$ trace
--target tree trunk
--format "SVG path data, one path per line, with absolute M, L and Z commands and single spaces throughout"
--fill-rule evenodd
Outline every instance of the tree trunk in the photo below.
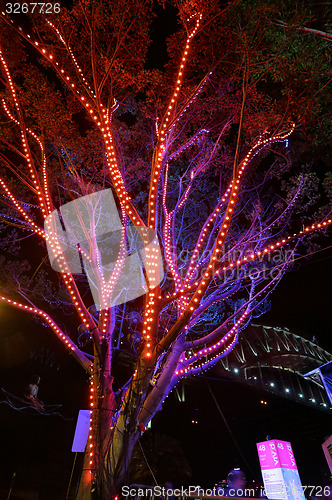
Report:
M 138 436 L 137 431 L 129 432 L 125 430 L 125 417 L 121 415 L 118 421 L 114 433 L 110 435 L 110 426 L 109 419 L 106 412 L 100 412 L 99 418 L 95 420 L 95 424 L 97 425 L 103 438 L 104 447 L 100 445 L 93 476 L 90 469 L 90 453 L 89 440 L 86 448 L 82 473 L 78 492 L 76 500 L 112 500 L 118 495 L 125 480 L 134 444 L 137 440 Z M 106 418 L 102 416 L 106 414 Z
M 125 391 L 123 399 L 115 396 L 112 387 L 113 378 L 109 374 L 108 366 L 103 363 L 104 371 L 99 368 L 98 356 L 95 352 L 92 399 L 93 405 L 92 420 L 89 437 L 85 452 L 84 463 L 78 493 L 77 500 L 112 500 L 121 492 L 121 488 L 125 481 L 133 448 L 140 434 L 138 416 L 147 393 L 151 372 L 150 368 L 139 364 L 137 368 L 137 377 L 133 379 Z
M 77 500 L 111 500 L 116 494 L 117 489 L 113 487 L 117 485 L 117 481 L 108 474 L 107 470 L 107 454 L 113 435 L 114 416 L 117 408 L 117 402 L 112 386 L 113 382 L 113 378 L 110 374 L 110 347 L 105 343 L 101 343 L 100 346 L 94 348 L 94 361 L 93 372 L 91 376 L 90 398 L 92 413 L 92 419 L 90 425 L 89 437 L 85 451 L 83 467 L 77 496 Z
M 95 483 L 91 481 L 91 474 L 88 468 L 89 460 L 89 454 L 86 452 L 84 459 L 84 464 L 78 492 L 76 500 L 113 500 L 121 490 L 121 488 L 124 483 L 126 478 L 127 464 L 129 464 L 131 452 L 121 460 L 121 466 L 116 468 L 116 475 L 112 475 L 107 464 L 107 458 L 101 463 L 96 473 Z
M 137 376 L 133 378 L 125 394 L 122 402 L 116 402 L 112 389 L 112 378 L 108 376 L 103 382 L 104 386 L 102 402 L 100 410 L 98 406 L 98 394 L 95 394 L 94 403 L 99 410 L 93 412 L 92 431 L 94 435 L 93 443 L 97 443 L 96 447 L 99 451 L 99 455 L 95 461 L 94 481 L 91 480 L 90 464 L 90 452 L 89 441 L 86 449 L 83 470 L 77 500 L 113 500 L 121 491 L 121 487 L 126 483 L 129 464 L 134 446 L 140 436 L 140 427 L 143 423 L 143 428 L 159 408 L 162 401 L 172 385 L 171 380 L 180 355 L 183 349 L 184 338 L 179 338 L 170 349 L 161 375 L 153 386 L 148 386 L 151 378 L 151 367 L 140 363 L 137 368 Z M 116 422 L 114 422 L 114 411 L 121 405 Z M 95 381 L 95 387 L 100 387 L 100 380 Z M 94 373 L 99 373 L 97 369 Z

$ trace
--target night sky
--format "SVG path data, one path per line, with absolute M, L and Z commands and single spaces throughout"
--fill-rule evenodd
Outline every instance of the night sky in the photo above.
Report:
M 279 285 L 277 290 L 272 296 L 272 304 L 271 311 L 258 320 L 272 326 L 286 326 L 292 331 L 310 340 L 315 336 L 318 344 L 332 353 L 332 334 L 331 315 L 332 293 L 332 248 L 328 248 L 332 245 L 332 239 L 330 235 L 324 240 L 324 248 L 310 258 L 301 260 L 298 269 L 286 274 Z

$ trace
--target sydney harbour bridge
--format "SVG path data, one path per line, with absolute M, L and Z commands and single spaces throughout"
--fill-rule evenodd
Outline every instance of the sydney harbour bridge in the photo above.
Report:
M 282 397 L 289 398 L 324 411 L 332 411 L 331 404 L 322 384 L 318 380 L 306 379 L 303 375 L 332 360 L 332 354 L 323 349 L 315 343 L 291 332 L 286 328 L 281 328 L 252 324 L 241 333 L 238 344 L 229 355 L 221 360 L 215 372 L 220 376 L 226 376 L 241 379 L 246 383 L 258 386 L 262 389 Z
M 229 379 L 251 385 L 280 397 L 292 400 L 325 412 L 332 412 L 331 404 L 324 388 L 319 379 L 314 377 L 304 378 L 305 374 L 332 360 L 332 354 L 328 352 L 315 343 L 293 333 L 286 328 L 281 328 L 255 324 L 252 324 L 240 333 L 239 342 L 229 355 L 222 359 L 213 370 L 213 375 L 225 379 Z M 179 399 L 185 398 L 184 386 L 175 389 Z

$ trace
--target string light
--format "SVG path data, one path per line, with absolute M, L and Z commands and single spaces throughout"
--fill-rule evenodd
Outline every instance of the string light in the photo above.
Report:
M 99 102 L 98 105 L 101 110 L 101 117 L 98 119 L 98 114 L 93 109 L 90 102 L 80 93 L 72 79 L 59 64 L 54 55 L 39 43 L 21 30 L 23 35 L 39 52 L 44 57 L 52 64 L 62 79 L 78 97 L 81 103 L 86 109 L 102 132 L 106 147 L 106 159 L 114 186 L 121 204 L 126 210 L 134 224 L 144 226 L 136 211 L 130 202 L 130 198 L 125 190 L 123 178 L 118 168 L 112 136 L 108 122 L 109 118 L 107 110 Z M 166 131 L 170 123 L 170 115 L 182 83 L 184 64 L 187 57 L 191 39 L 197 32 L 202 15 L 197 15 L 196 25 L 188 37 L 183 57 L 179 68 L 175 91 L 161 127 L 160 136 L 160 149 L 158 154 L 157 169 L 158 171 L 161 164 L 162 152 L 165 148 L 163 143 Z M 147 266 L 151 270 L 149 278 L 149 288 L 153 289 L 156 263 L 158 256 L 158 249 L 153 247 L 146 250 Z M 65 41 L 59 30 L 50 22 L 48 22 L 49 26 L 53 29 L 60 41 L 67 47 L 79 77 L 87 84 L 86 80 L 69 45 Z M 150 330 L 152 330 L 150 312 L 155 306 L 154 294 L 150 292 L 148 300 L 148 307 L 146 313 L 146 325 L 149 324 L 145 329 L 146 339 L 150 339 Z M 150 227 L 154 226 L 154 206 L 156 199 L 154 182 L 152 185 L 151 200 L 152 210 L 150 210 Z M 61 260 L 60 249 L 58 243 L 52 242 L 56 258 Z M 59 262 L 63 273 L 65 270 L 65 261 Z M 91 93 L 90 87 L 90 97 L 95 98 L 95 94 Z M 147 357 L 151 356 L 151 352 L 147 351 Z M 70 286 L 70 279 L 66 284 Z M 69 289 L 72 296 L 73 290 Z M 84 319 L 86 326 L 88 322 Z
M 93 370 L 91 366 L 90 385 L 90 397 L 89 395 L 90 419 L 89 432 L 88 437 L 87 448 L 89 456 L 88 461 L 88 469 L 91 475 L 90 480 L 93 480 L 96 468 L 95 460 L 95 456 L 94 439 L 93 430 L 94 408 L 96 399 Z
M 295 239 L 308 235 L 315 231 L 324 229 L 331 225 L 332 219 L 328 219 L 328 220 L 313 224 L 304 228 L 300 232 L 295 233 L 291 236 L 284 237 L 274 243 L 267 246 L 259 251 L 250 253 L 250 263 L 262 257 L 262 255 L 267 255 L 288 244 Z M 235 262 L 224 266 L 216 271 L 217 276 L 221 271 L 225 272 L 234 268 L 248 263 L 248 257 L 244 257 Z
M 42 153 L 42 174 L 43 172 L 44 195 L 46 200 L 47 210 L 43 213 L 45 218 L 52 210 L 52 204 L 49 192 L 47 177 L 47 170 L 45 150 L 41 140 L 31 129 L 27 127 L 26 130 L 36 141 L 38 144 Z M 19 121 L 11 114 L 8 108 L 4 99 L 2 99 L 2 103 L 5 111 L 9 118 L 18 125 L 20 125 Z
M 82 105 L 83 105 L 102 133 L 106 148 L 106 160 L 114 187 L 120 202 L 124 207 L 133 223 L 138 226 L 144 226 L 143 222 L 131 202 L 131 200 L 125 188 L 122 175 L 117 165 L 112 134 L 108 122 L 108 112 L 101 102 L 98 102 L 96 107 L 93 100 L 96 99 L 96 95 L 89 89 L 89 95 L 90 99 L 85 98 L 78 89 L 72 79 L 60 65 L 54 56 L 44 47 L 37 41 L 32 39 L 30 35 L 26 35 L 22 29 L 20 34 L 34 46 L 37 51 L 53 65 L 53 67 L 63 81 L 77 97 Z M 87 82 L 80 68 L 72 51 L 68 49 L 77 71 L 86 86 Z M 61 42 L 64 43 L 64 39 L 57 28 L 53 24 L 49 22 L 49 24 L 57 35 Z M 98 116 L 98 107 L 102 116 Z
M 157 222 L 156 218 L 157 188 L 160 174 L 164 155 L 166 150 L 165 142 L 167 133 L 171 125 L 171 116 L 180 91 L 183 79 L 183 73 L 188 54 L 191 39 L 196 33 L 203 15 L 197 15 L 196 23 L 195 27 L 188 36 L 178 72 L 177 78 L 174 91 L 158 131 L 158 144 L 156 150 L 151 180 L 151 184 L 148 201 L 148 227 L 154 228 Z M 148 348 L 147 343 L 151 346 L 151 335 L 157 326 L 154 319 L 154 315 L 151 311 L 156 307 L 154 291 L 149 291 L 147 305 L 145 312 L 143 323 L 143 335 L 146 342 L 143 355 L 148 358 L 151 357 L 151 350 Z M 177 285 L 180 285 L 180 278 L 173 265 L 170 253 L 169 226 L 169 216 L 166 219 L 166 256 Z M 154 265 L 154 261 L 158 258 L 157 248 L 153 249 L 148 248 L 146 251 L 146 258 L 148 266 Z M 184 307 L 184 302 L 181 307 Z
M 46 240 L 55 259 L 60 268 L 60 272 L 62 273 L 64 282 L 70 295 L 72 303 L 74 304 L 78 313 L 86 327 L 89 330 L 94 327 L 93 321 L 88 314 L 85 306 L 78 291 L 76 284 L 70 272 L 58 239 L 56 228 L 54 227 L 55 217 L 48 217 L 45 222 L 46 229 Z
M 21 126 L 21 135 L 23 147 L 31 178 L 38 197 L 43 216 L 46 217 L 51 206 L 51 204 L 47 182 L 46 161 L 44 149 L 41 142 L 33 132 L 29 130 L 30 134 L 35 138 L 42 149 L 43 157 L 43 177 L 45 193 L 45 199 L 40 185 L 36 170 L 34 166 L 25 133 L 25 127 L 23 123 L 13 117 L 3 100 L 5 112 Z M 55 257 L 59 262 L 61 269 L 64 274 L 64 280 L 73 302 L 85 325 L 89 328 L 90 322 L 83 311 L 85 307 L 78 293 L 77 287 L 73 280 L 63 256 L 55 233 L 49 232 L 53 237 L 50 243 L 51 247 L 55 250 Z M 39 236 L 47 239 L 45 232 L 35 224 L 35 223 L 22 208 L 5 183 L 1 178 L 0 184 L 16 208 Z M 10 73 L 1 50 L 0 51 L 0 59 L 6 73 L 7 79 L 18 115 L 21 116 L 21 112 L 20 107 Z
M 265 139 L 260 138 L 247 154 L 243 161 L 240 163 L 238 173 L 235 180 L 235 185 L 233 190 L 233 182 L 230 183 L 225 193 L 216 208 L 206 222 L 202 229 L 190 262 L 185 282 L 188 284 L 197 268 L 198 267 L 194 265 L 204 241 L 207 236 L 209 230 L 220 211 L 220 206 L 225 203 L 231 193 L 232 199 L 230 201 L 230 205 L 224 217 L 224 224 L 222 225 L 222 229 L 216 239 L 216 245 L 214 250 L 214 254 L 220 253 L 231 218 L 232 213 L 237 199 L 239 186 L 241 178 L 248 164 L 260 151 L 268 145 L 278 142 L 284 141 L 293 131 L 295 127 L 294 123 L 290 130 L 283 134 L 278 134 L 269 138 Z M 213 254 L 212 258 L 215 257 Z
M 180 376 L 193 370 L 200 369 L 204 367 L 214 361 L 215 362 L 232 349 L 237 341 L 237 333 L 241 323 L 245 320 L 249 313 L 247 309 L 236 322 L 229 332 L 226 335 L 213 345 L 204 348 L 198 351 L 187 357 L 185 357 L 183 361 L 179 361 L 181 365 L 186 366 L 183 368 L 175 370 L 175 375 L 180 375 Z M 201 358 L 206 356 L 210 356 L 208 360 L 198 365 L 194 364 Z M 230 344 L 227 347 L 220 351 L 220 347 L 226 343 L 230 341 L 231 340 Z M 214 355 L 210 355 L 215 351 L 219 352 L 213 356 Z M 194 362 L 193 366 L 188 366 L 189 364 Z
M 274 277 L 269 284 L 264 287 L 253 297 L 246 303 L 246 308 L 244 312 L 235 323 L 231 330 L 214 344 L 204 348 L 187 356 L 181 356 L 179 362 L 179 368 L 175 371 L 175 375 L 180 377 L 189 374 L 194 374 L 200 372 L 202 368 L 212 365 L 227 354 L 233 347 L 237 341 L 238 333 L 241 326 L 246 321 L 250 311 L 250 305 L 253 300 L 257 300 L 259 296 L 265 294 L 265 299 L 267 290 L 271 289 L 272 285 L 276 281 L 276 277 Z M 227 343 L 232 336 L 234 337 L 230 345 L 221 350 L 220 347 Z M 202 360 L 208 357 L 207 361 L 202 361 Z M 212 354 L 216 351 L 215 355 Z
M 15 207 L 29 224 L 31 226 L 35 233 L 44 238 L 45 238 L 45 232 L 35 224 L 35 223 L 28 215 L 17 200 L 13 195 L 3 180 L 0 177 L 0 184 L 1 186 L 4 190 L 6 194 L 12 202 Z
M 164 232 L 166 260 L 169 264 L 175 287 L 175 292 L 165 298 L 178 297 L 180 311 L 189 310 L 191 315 L 199 306 L 203 295 L 214 275 L 214 265 L 218 259 L 228 231 L 238 196 L 240 181 L 247 165 L 258 152 L 272 143 L 285 141 L 288 146 L 288 138 L 294 129 L 294 124 L 286 134 L 278 134 L 266 139 L 260 138 L 240 164 L 234 180 L 229 185 L 225 193 L 203 227 L 194 250 L 184 282 L 177 268 L 172 251 L 171 238 L 171 223 L 174 212 L 166 212 Z M 67 48 L 79 81 L 83 82 L 86 94 L 82 95 L 75 80 L 64 70 L 51 52 L 40 43 L 32 40 L 30 35 L 24 35 L 42 56 L 51 63 L 66 85 L 74 94 L 102 133 L 106 149 L 106 160 L 114 187 L 121 205 L 121 210 L 129 215 L 134 224 L 144 229 L 144 225 L 135 209 L 125 188 L 123 176 L 118 166 L 114 143 L 109 123 L 111 118 L 109 112 L 98 100 L 76 59 L 72 50 L 56 27 L 47 20 L 47 24 L 51 27 L 63 45 Z M 173 116 L 181 89 L 184 71 L 192 39 L 198 31 L 202 15 L 194 13 L 187 21 L 197 20 L 195 26 L 188 36 L 179 67 L 174 91 L 163 119 L 158 127 L 158 142 L 154 159 L 148 205 L 149 210 L 148 227 L 155 228 L 157 223 L 157 197 L 159 177 L 167 150 L 167 134 L 197 97 L 208 79 L 208 75 L 203 81 L 196 92 L 177 116 Z M 24 154 L 29 170 L 34 189 L 38 197 L 44 218 L 52 211 L 47 179 L 45 150 L 41 141 L 31 130 L 24 128 L 21 135 Z M 213 345 L 208 346 L 181 359 L 181 367 L 174 373 L 179 377 L 189 373 L 195 374 L 229 352 L 235 346 L 239 329 L 249 314 L 246 310 L 227 334 Z M 143 334 L 145 342 L 143 357 L 152 358 L 152 338 L 157 328 L 156 317 L 157 300 L 155 288 L 155 269 L 157 265 L 158 253 L 157 249 L 150 245 L 146 250 L 147 265 L 149 270 L 148 291 L 146 301 Z M 91 327 L 90 321 L 64 257 L 56 234 L 52 227 L 48 227 L 48 241 L 58 262 L 71 298 L 86 326 Z M 332 223 L 330 219 L 307 227 L 298 233 L 281 239 L 250 255 L 224 266 L 216 271 L 216 275 L 234 268 L 244 265 L 272 252 L 293 240 L 318 229 L 324 229 Z M 121 258 L 109 281 L 106 283 L 99 260 L 97 266 L 102 284 L 101 288 L 101 301 L 103 308 L 101 327 L 102 338 L 106 338 L 109 319 L 108 299 L 118 278 L 122 263 Z M 222 215 L 223 219 L 207 269 L 202 279 L 193 283 L 194 274 L 200 264 L 199 257 L 202 247 Z M 42 175 L 43 193 L 35 168 L 25 131 L 29 133 L 38 143 L 42 153 Z M 1 179 L 0 184 L 15 207 L 36 233 L 45 238 L 45 232 L 36 225 L 12 194 Z M 95 392 L 93 376 L 91 376 L 90 390 L 91 412 L 89 439 L 91 473 L 95 468 L 93 442 L 93 411 L 95 407 Z M 75 351 L 76 346 L 62 332 L 46 314 L 45 319 L 69 348 Z M 19 105 L 13 84 L 6 64 L 0 50 L 0 56 L 7 78 L 16 109 L 20 113 Z M 182 148 L 168 159 L 175 158 L 198 140 L 200 134 L 208 131 L 203 129 Z M 189 197 L 190 188 L 189 184 L 176 208 L 181 209 Z M 17 306 L 45 317 L 45 313 L 33 308 L 20 304 Z M 167 174 L 169 165 L 166 165 L 166 178 L 163 196 L 163 203 L 166 208 Z M 22 126 L 21 122 L 12 115 L 3 100 L 5 110 L 14 122 Z M 197 287 L 191 301 L 185 294 Z M 190 173 L 191 182 L 199 171 L 193 169 Z M 125 243 L 121 247 L 123 259 L 125 255 Z M 223 215 L 222 208 L 227 201 L 227 208 Z M 16 306 L 16 302 L 0 298 Z M 146 243 L 148 233 L 143 234 Z M 205 360 L 199 365 L 201 359 Z
M 183 79 L 183 72 L 188 55 L 191 39 L 197 33 L 202 17 L 201 13 L 200 15 L 194 16 L 197 17 L 195 27 L 188 36 L 186 42 L 185 49 L 183 53 L 181 63 L 178 72 L 175 89 L 163 119 L 159 127 L 158 142 L 152 176 L 151 177 L 151 184 L 149 196 L 149 222 L 148 220 L 149 227 L 154 227 L 156 222 L 156 200 L 157 186 L 163 159 L 166 147 L 165 144 L 166 135 L 170 125 L 170 118 L 179 94 Z
M 24 154 L 30 174 L 34 189 L 36 190 L 41 208 L 45 217 L 46 215 L 46 210 L 44 198 L 42 193 L 37 174 L 32 157 L 29 145 L 26 138 L 25 127 L 20 117 L 21 133 L 21 137 L 23 146 Z M 0 59 L 3 67 L 5 71 L 7 80 L 12 97 L 17 111 L 19 116 L 21 117 L 21 112 L 17 96 L 13 82 L 7 65 L 0 47 Z
M 4 302 L 19 309 L 23 310 L 30 313 L 35 314 L 41 317 L 48 324 L 65 346 L 68 350 L 72 351 L 75 357 L 81 361 L 79 362 L 85 361 L 86 368 L 87 366 L 88 368 L 91 364 L 83 354 L 77 347 L 73 342 L 58 326 L 51 318 L 48 314 L 41 310 L 37 308 L 22 304 L 18 302 L 5 297 L 0 294 L 0 301 Z

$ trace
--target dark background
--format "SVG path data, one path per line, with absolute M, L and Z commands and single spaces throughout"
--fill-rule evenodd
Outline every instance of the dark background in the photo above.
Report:
M 196 377 L 185 382 L 186 402 L 181 404 L 174 393 L 166 399 L 163 410 L 153 418 L 151 432 L 173 436 L 179 441 L 192 470 L 192 483 L 210 487 L 226 478 L 228 470 L 236 466 L 243 468 L 251 480 L 261 481 L 255 442 L 265 440 L 266 436 L 291 441 L 303 484 L 320 484 L 328 480 L 329 472 L 321 447 L 325 437 L 331 434 L 332 420 L 328 413 L 270 394 L 264 393 L 241 382 L 218 380 L 212 370 L 201 377 Z M 41 377 L 39 398 L 47 404 L 62 403 L 61 413 L 68 421 L 58 416 L 33 415 L 14 410 L 5 404 L 0 404 L 1 439 L 0 476 L 3 491 L 1 498 L 7 495 L 12 472 L 18 473 L 12 498 L 64 499 L 74 458 L 71 448 L 78 410 L 87 407 L 87 377 L 83 371 L 47 328 L 33 322 L 32 318 L 0 304 L 1 387 L 20 397 L 32 374 L 39 373 Z M 331 283 L 332 272 L 331 263 L 332 252 L 330 248 L 316 254 L 299 269 L 286 275 L 272 297 L 272 310 L 259 319 L 260 323 L 278 326 L 285 326 L 310 340 L 314 334 L 321 347 L 331 351 L 330 325 Z M 206 377 L 232 431 L 231 436 L 206 386 Z M 239 443 L 244 459 L 237 450 L 234 439 Z M 77 458 L 76 474 L 79 469 L 81 457 Z M 259 403 L 263 398 L 267 405 Z M 199 424 L 192 424 L 194 418 Z
M 61 415 L 38 415 L 14 410 L 6 404 L 0 404 L 1 441 L 0 456 L 0 498 L 7 498 L 11 475 L 16 472 L 16 480 L 11 500 L 24 499 L 57 500 L 65 498 L 74 458 L 71 449 L 78 410 L 87 407 L 87 376 L 56 339 L 49 330 L 33 322 L 32 318 L 1 303 L 0 308 L 0 386 L 17 396 L 22 397 L 24 389 L 32 375 L 38 373 L 41 377 L 39 398 L 47 404 L 62 403 Z M 186 402 L 181 404 L 173 393 L 165 402 L 163 411 L 153 418 L 152 431 L 175 437 L 181 444 L 192 470 L 192 484 L 210 487 L 226 478 L 227 472 L 234 466 L 242 467 L 250 480 L 261 481 L 256 444 L 268 436 L 291 441 L 303 483 L 316 485 L 328 479 L 328 470 L 321 447 L 324 438 L 331 433 L 332 425 L 330 414 L 269 394 L 265 394 L 240 382 L 216 380 L 212 371 L 206 375 L 232 432 L 231 436 L 217 409 L 203 377 L 186 382 Z M 309 260 L 301 261 L 301 267 L 285 276 L 272 297 L 272 310 L 254 322 L 274 326 L 286 326 L 293 332 L 311 340 L 314 335 L 319 345 L 332 353 L 331 324 L 332 293 L 331 288 L 332 268 L 331 264 L 332 250 L 328 248 L 317 253 Z M 161 68 L 167 59 L 165 38 L 176 29 L 175 11 L 169 7 L 166 11 L 156 6 L 159 21 L 153 24 L 153 42 L 149 51 L 149 67 Z M 332 237 L 324 239 L 324 247 L 332 245 Z M 235 438 L 239 444 L 245 459 L 239 453 L 234 443 Z M 78 456 L 76 472 L 82 460 Z M 261 399 L 267 401 L 267 405 L 260 404 Z M 75 472 L 72 484 L 78 479 Z M 193 418 L 197 419 L 197 424 L 192 423 Z

